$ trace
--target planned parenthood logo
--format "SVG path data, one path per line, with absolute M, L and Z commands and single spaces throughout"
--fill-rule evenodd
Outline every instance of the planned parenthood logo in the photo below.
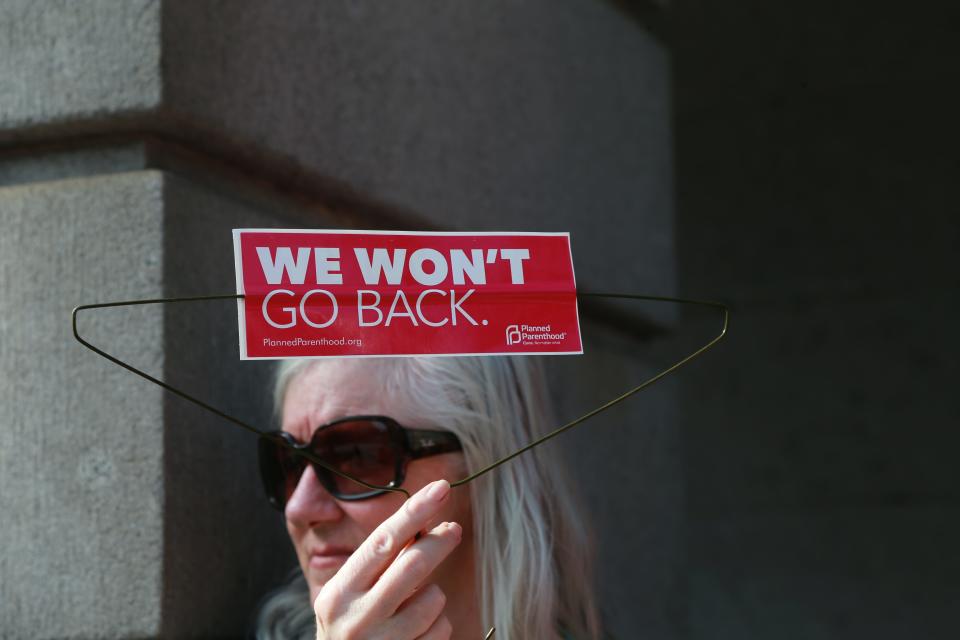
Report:
M 508 346 L 515 345 L 537 345 L 560 344 L 566 337 L 567 331 L 552 333 L 550 324 L 544 325 L 513 324 L 506 327 L 505 336 L 505 341 Z

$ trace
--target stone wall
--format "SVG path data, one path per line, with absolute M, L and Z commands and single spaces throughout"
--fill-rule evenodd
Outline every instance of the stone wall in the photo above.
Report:
M 237 637 L 248 629 L 255 602 L 295 564 L 280 521 L 261 498 L 254 471 L 252 438 L 83 349 L 70 335 L 70 309 L 78 303 L 233 291 L 230 228 L 248 226 L 571 231 L 580 288 L 671 293 L 675 282 L 667 57 L 661 42 L 613 4 L 591 0 L 467 3 L 289 2 L 282 5 L 248 1 L 6 0 L 0 3 L 0 389 L 0 548 L 0 637 Z M 666 384 L 553 448 L 577 463 L 600 543 L 600 601 L 617 637 L 675 638 L 682 620 L 682 473 L 675 410 L 676 387 Z M 228 410 L 266 425 L 268 367 L 237 361 L 235 311 L 232 303 L 212 302 L 85 312 L 79 328 L 95 344 Z M 553 364 L 561 417 L 573 416 L 656 369 L 654 337 L 671 332 L 677 314 L 656 307 L 625 309 L 585 308 L 587 356 Z

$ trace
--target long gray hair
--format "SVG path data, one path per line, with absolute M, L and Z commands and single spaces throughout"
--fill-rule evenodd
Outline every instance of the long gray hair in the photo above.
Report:
M 578 639 L 596 639 L 600 633 L 592 581 L 592 543 L 559 462 L 538 448 L 524 454 L 471 483 L 478 590 L 484 629 L 496 626 L 496 640 L 520 640 L 557 637 L 561 630 Z M 278 368 L 275 389 L 276 407 L 281 407 L 289 382 L 308 369 L 319 366 L 363 367 L 393 401 L 403 402 L 423 418 L 422 426 L 442 428 L 456 434 L 462 443 L 467 469 L 471 473 L 531 442 L 554 426 L 541 361 L 528 357 L 445 357 L 283 361 Z M 258 640 L 283 640 L 315 637 L 313 614 L 305 581 L 300 575 L 268 597 L 257 618 Z

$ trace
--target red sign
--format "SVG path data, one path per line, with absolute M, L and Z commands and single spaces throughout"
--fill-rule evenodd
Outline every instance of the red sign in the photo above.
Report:
M 239 301 L 240 359 L 269 359 L 336 356 L 413 355 L 582 354 L 573 266 L 568 233 L 415 233 L 409 232 L 252 229 L 233 230 L 238 293 L 245 296 Z

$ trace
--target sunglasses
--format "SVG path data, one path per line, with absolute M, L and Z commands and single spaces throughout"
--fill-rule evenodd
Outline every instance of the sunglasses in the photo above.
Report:
M 287 432 L 275 431 L 260 436 L 258 451 L 261 477 L 269 502 L 276 508 L 282 511 L 294 491 L 307 464 L 311 464 L 321 485 L 338 500 L 351 501 L 369 499 L 387 492 L 383 489 L 372 489 L 337 474 L 309 459 L 318 460 L 338 471 L 356 478 L 370 485 L 395 488 L 402 484 L 408 461 L 463 449 L 459 439 L 450 432 L 405 428 L 388 416 L 350 416 L 322 425 L 316 429 L 308 443 L 301 443 Z

